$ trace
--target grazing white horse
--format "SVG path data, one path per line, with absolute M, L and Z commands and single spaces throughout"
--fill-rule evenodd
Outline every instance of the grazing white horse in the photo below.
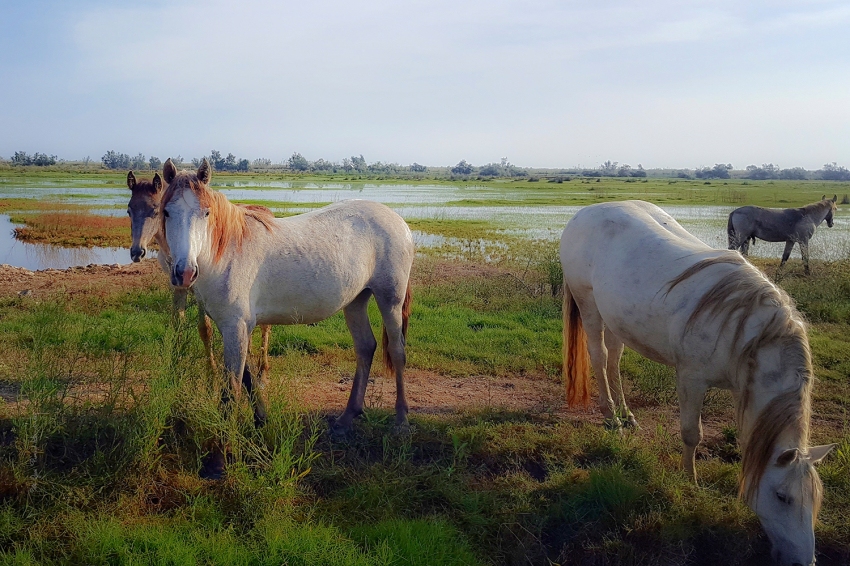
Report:
M 409 278 L 415 249 L 409 227 L 400 216 L 382 204 L 361 200 L 345 201 L 291 218 L 277 219 L 264 207 L 236 206 L 208 187 L 212 172 L 206 159 L 196 173 L 178 172 L 169 158 L 164 165 L 164 178 L 168 185 L 161 204 L 165 248 L 171 259 L 171 283 L 178 288 L 192 287 L 223 336 L 224 360 L 234 396 L 240 392 L 238 377 L 243 375 L 250 334 L 257 323 L 286 325 L 319 322 L 342 310 L 354 343 L 357 363 L 348 405 L 334 425 L 335 432 L 346 432 L 361 411 L 376 344 L 366 310 L 369 298 L 374 296 L 383 319 L 383 347 L 386 370 L 395 376 L 397 388 L 396 426 L 406 426 L 408 409 L 404 389 L 405 346 L 411 299 Z M 261 422 L 266 415 L 262 398 L 253 397 L 255 416 Z M 244 381 L 249 393 L 263 385 Z
M 137 180 L 133 172 L 129 171 L 127 177 L 127 185 L 131 192 L 131 196 L 127 210 L 131 223 L 131 235 L 132 241 L 130 250 L 132 262 L 138 262 L 144 258 L 151 241 L 155 241 L 160 250 L 157 259 L 163 271 L 170 276 L 170 259 L 164 251 L 164 237 L 161 229 L 163 225 L 158 216 L 160 204 L 164 191 L 162 180 L 157 172 L 151 181 Z M 212 344 L 212 329 L 209 317 L 206 314 L 202 303 L 198 300 L 198 331 L 204 345 L 209 365 L 215 371 L 216 365 Z M 181 319 L 185 316 L 188 289 L 180 287 L 172 287 L 173 315 Z M 265 324 L 262 328 L 262 344 L 259 364 L 261 376 L 269 372 L 268 345 L 271 327 Z
M 813 375 L 805 325 L 789 297 L 735 251 L 714 250 L 696 238 L 656 205 L 638 201 L 596 204 L 580 210 L 565 226 L 559 248 L 564 275 L 564 368 L 570 405 L 589 403 L 589 364 L 593 369 L 599 389 L 599 407 L 610 420 L 618 417 L 607 379 L 612 376 L 619 385 L 619 360 L 625 344 L 648 358 L 676 368 L 685 471 L 696 481 L 695 450 L 702 437 L 700 412 L 707 388 L 715 386 L 733 391 L 742 455 L 741 495 L 758 517 L 772 542 L 774 559 L 783 565 L 813 564 L 815 552 L 814 526 L 822 497 L 822 485 L 814 466 L 834 445 L 809 447 L 810 393 Z M 620 386 L 615 391 L 621 414 L 630 417 Z

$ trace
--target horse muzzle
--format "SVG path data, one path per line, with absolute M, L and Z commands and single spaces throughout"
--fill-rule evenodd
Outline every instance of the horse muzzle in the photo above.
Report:
M 131 258 L 133 262 L 138 262 L 145 257 L 146 253 L 146 248 L 139 246 L 132 246 L 130 252 Z
M 197 267 L 189 266 L 183 266 L 178 264 L 172 269 L 171 278 L 171 282 L 174 287 L 183 288 L 188 288 L 197 280 L 198 274 Z

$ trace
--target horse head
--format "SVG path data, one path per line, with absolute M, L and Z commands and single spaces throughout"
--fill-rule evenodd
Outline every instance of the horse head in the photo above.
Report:
M 130 251 L 132 262 L 139 262 L 146 254 L 149 242 L 156 234 L 159 228 L 159 223 L 157 217 L 163 186 L 161 177 L 156 173 L 152 181 L 137 181 L 132 171 L 129 171 L 127 177 L 127 185 L 131 192 L 131 196 L 127 210 L 131 223 L 132 242 Z
M 209 192 L 207 186 L 211 178 L 211 167 L 206 157 L 196 173 L 178 172 L 170 157 L 163 166 L 163 175 L 168 185 L 162 200 L 161 206 L 163 217 L 161 221 L 166 248 L 171 258 L 171 281 L 173 286 L 180 288 L 189 288 L 198 277 L 198 258 L 209 246 L 207 245 L 210 210 L 208 199 L 203 197 Z
M 834 223 L 834 214 L 837 209 L 837 193 L 832 199 L 828 199 L 826 195 L 822 195 L 822 201 L 825 201 L 829 203 L 830 207 L 825 218 L 828 227 L 833 227 Z
M 772 553 L 775 563 L 785 566 L 813 565 L 815 561 L 815 541 L 814 528 L 822 497 L 822 485 L 814 466 L 826 456 L 835 445 L 810 447 L 807 454 L 796 448 L 777 449 L 770 464 L 766 468 L 757 489 L 747 502 L 760 519 L 762 525 L 772 544 Z

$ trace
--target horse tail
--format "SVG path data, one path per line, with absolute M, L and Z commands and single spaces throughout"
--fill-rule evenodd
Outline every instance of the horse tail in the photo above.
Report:
M 410 281 L 408 281 L 406 292 L 402 305 L 402 333 L 404 345 L 406 343 L 408 325 L 411 312 L 412 294 Z M 389 339 L 385 324 L 382 331 L 382 348 L 384 365 L 388 376 L 392 377 L 396 371 L 389 352 Z
M 565 282 L 564 287 L 563 320 L 563 368 L 568 406 L 573 407 L 577 405 L 588 406 L 590 402 L 590 363 L 587 345 L 587 337 L 584 330 L 580 313 L 569 287 Z
M 729 214 L 727 225 L 728 249 L 732 250 L 740 248 L 738 240 L 733 224 L 733 219 L 734 211 Z

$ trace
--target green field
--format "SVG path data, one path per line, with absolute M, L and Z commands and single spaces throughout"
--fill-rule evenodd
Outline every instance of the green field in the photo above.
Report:
M 56 274 L 58 284 L 31 297 L 0 291 L 0 403 L 0 563 L 19 564 L 688 564 L 769 564 L 769 544 L 754 514 L 736 497 L 740 457 L 729 395 L 712 391 L 703 410 L 709 429 L 696 461 L 702 484 L 693 486 L 678 468 L 680 453 L 673 371 L 627 351 L 623 362 L 628 395 L 642 429 L 621 434 L 603 430 L 598 415 L 566 412 L 558 397 L 521 410 L 486 401 L 451 411 L 413 410 L 410 435 L 395 434 L 385 402 L 372 402 L 348 440 L 333 440 L 326 432 L 331 411 L 305 402 L 305 388 L 314 383 L 340 384 L 338 395 L 344 402 L 355 363 L 351 340 L 340 314 L 315 326 L 274 328 L 270 418 L 264 429 L 255 429 L 245 401 L 226 416 L 219 409 L 218 377 L 207 374 L 191 308 L 186 325 L 172 327 L 166 278 L 153 270 L 149 275 L 112 285 L 72 282 L 70 274 Z M 498 258 L 485 258 L 474 245 L 424 248 L 415 262 L 408 358 L 410 372 L 449 392 L 472 379 L 550 389 L 560 381 L 561 312 L 556 285 L 559 277 L 555 242 L 521 236 L 492 220 L 411 219 L 414 231 L 470 242 L 481 238 L 501 246 Z M 804 277 L 798 255 L 779 279 L 808 320 L 817 379 L 813 403 L 813 443 L 840 443 L 819 469 L 826 493 L 817 533 L 819 564 L 848 564 L 850 554 L 850 257 L 813 263 L 813 277 Z M 635 181 L 573 179 L 567 183 L 486 181 L 486 197 L 451 202 L 444 206 L 558 206 L 637 197 L 666 204 L 757 204 L 791 206 L 850 191 L 846 184 L 812 182 Z M 211 438 L 226 442 L 232 456 L 226 480 L 212 483 L 198 478 L 200 462 Z M 83 188 L 93 185 L 81 175 L 20 176 L 0 170 L 0 187 L 60 183 Z M 216 175 L 217 182 L 269 182 L 266 176 Z M 122 188 L 124 176 L 91 174 L 109 190 Z M 55 204 L 40 201 L 22 212 L 36 215 L 56 212 Z M 757 265 L 773 277 L 779 260 L 757 260 Z M 375 374 L 370 391 L 380 391 L 384 378 Z M 374 306 L 370 312 L 377 333 L 380 321 Z M 443 181 L 423 180 L 437 191 Z

